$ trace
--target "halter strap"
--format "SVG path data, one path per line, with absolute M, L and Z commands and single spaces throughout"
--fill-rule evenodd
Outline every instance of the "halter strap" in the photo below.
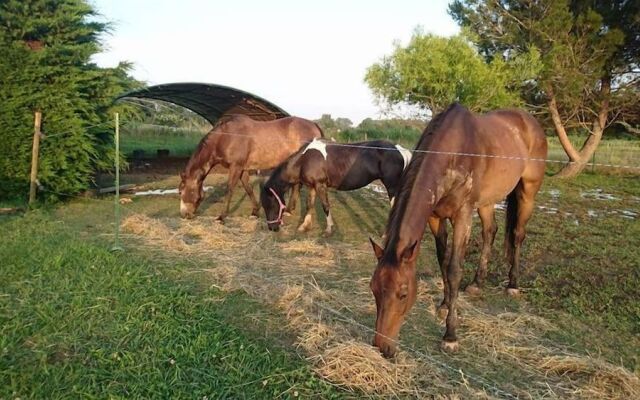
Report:
M 286 206 L 280 197 L 273 188 L 269 188 L 269 189 L 279 203 L 279 210 L 277 219 L 271 221 L 267 221 L 268 224 L 272 224 L 275 223 L 282 224 L 283 222 L 283 218 L 282 220 L 283 213 L 286 208 Z

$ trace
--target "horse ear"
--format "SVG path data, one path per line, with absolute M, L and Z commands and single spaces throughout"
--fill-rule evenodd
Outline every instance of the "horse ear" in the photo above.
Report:
M 186 175 L 184 171 L 182 171 L 181 170 L 180 175 L 181 180 L 185 180 Z
M 377 259 L 379 260 L 382 258 L 384 250 L 370 237 L 369 239 L 372 245 L 374 253 Z
M 415 241 L 413 244 L 408 246 L 403 250 L 402 255 L 402 260 L 405 261 L 412 261 L 416 259 L 417 258 L 419 246 L 418 245 L 418 241 Z

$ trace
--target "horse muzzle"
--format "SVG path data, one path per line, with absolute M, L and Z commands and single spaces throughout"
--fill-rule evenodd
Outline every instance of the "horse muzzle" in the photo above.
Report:
M 384 338 L 377 334 L 374 338 L 373 345 L 379 349 L 382 354 L 385 358 L 393 358 L 397 351 L 395 344 L 390 342 Z

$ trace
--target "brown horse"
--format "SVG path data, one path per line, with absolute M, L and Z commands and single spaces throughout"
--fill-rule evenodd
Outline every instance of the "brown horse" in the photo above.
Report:
M 183 218 L 192 218 L 204 196 L 203 181 L 215 165 L 220 164 L 229 169 L 228 185 L 225 209 L 218 219 L 223 220 L 228 213 L 233 190 L 239 179 L 253 204 L 252 215 L 257 216 L 259 206 L 249 182 L 249 171 L 253 170 L 274 168 L 302 146 L 316 138 L 324 137 L 322 131 L 316 123 L 297 117 L 288 117 L 271 121 L 257 121 L 243 115 L 231 115 L 222 119 L 201 141 L 181 174 L 180 193 L 180 213 Z M 295 204 L 296 189 L 292 193 L 291 205 Z
M 473 210 L 478 209 L 481 215 L 492 215 L 494 205 L 506 196 L 507 200 L 505 246 L 510 267 L 507 294 L 517 295 L 520 251 L 525 235 L 525 226 L 534 209 L 534 198 L 540 187 L 544 176 L 547 144 L 543 130 L 532 116 L 520 110 L 499 110 L 478 116 L 458 104 L 453 104 L 444 112 L 435 117 L 423 132 L 412 161 L 404 175 L 402 184 L 386 226 L 384 249 L 371 241 L 378 263 L 370 283 L 376 302 L 377 310 L 375 344 L 385 356 L 394 356 L 401 324 L 416 300 L 416 262 L 422 237 L 428 223 L 436 240 L 437 256 L 442 272 L 444 287 L 444 306 L 448 312 L 446 319 L 446 332 L 441 346 L 446 351 L 456 351 L 458 347 L 456 329 L 458 322 L 456 304 L 462 273 L 461 269 L 471 229 Z M 447 249 L 446 219 L 451 220 L 453 227 L 453 242 L 451 248 Z M 481 286 L 483 275 L 476 274 L 475 284 Z M 492 224 L 488 223 L 482 236 L 488 237 Z
M 307 199 L 307 211 L 303 222 L 297 230 L 306 231 L 310 229 L 312 222 L 312 214 L 316 193 L 320 199 L 327 219 L 325 234 L 330 236 L 334 222 L 330 210 L 327 188 L 331 188 L 343 191 L 355 190 L 363 187 L 379 178 L 387 190 L 389 198 L 393 200 L 400 183 L 402 174 L 411 159 L 411 152 L 399 146 L 383 140 L 355 143 L 347 145 L 321 140 L 315 140 L 290 157 L 275 169 L 261 191 L 261 202 L 265 212 L 268 228 L 276 232 L 282 222 L 282 212 L 285 207 L 282 197 L 291 186 L 302 183 L 310 189 Z

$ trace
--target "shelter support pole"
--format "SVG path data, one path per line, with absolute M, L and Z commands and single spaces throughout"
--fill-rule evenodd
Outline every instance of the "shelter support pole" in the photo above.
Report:
M 120 179 L 119 175 L 120 159 L 119 132 L 119 113 L 115 112 L 115 131 L 114 135 L 115 143 L 115 153 L 114 157 L 115 161 L 115 190 L 114 203 L 115 211 L 114 209 L 115 219 L 115 240 L 114 247 L 111 249 L 114 251 L 122 251 L 123 249 L 120 245 L 120 240 L 119 236 L 120 230 Z
M 30 207 L 36 200 L 37 183 L 37 177 L 39 157 L 39 151 L 41 131 L 41 120 L 42 116 L 40 111 L 36 111 L 34 117 L 34 132 L 32 148 L 32 161 L 31 165 L 30 182 L 29 203 Z

